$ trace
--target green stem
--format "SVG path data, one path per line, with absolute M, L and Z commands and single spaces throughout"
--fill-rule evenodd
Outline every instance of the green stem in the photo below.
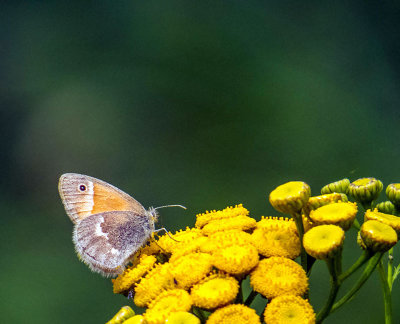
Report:
M 319 324 L 328 316 L 333 305 L 340 287 L 340 282 L 338 279 L 338 275 L 337 270 L 339 267 L 338 262 L 341 257 L 340 253 L 337 257 L 326 260 L 327 265 L 331 276 L 331 286 L 329 295 L 327 300 L 324 306 L 321 310 L 317 315 L 316 319 L 316 323 Z
M 201 323 L 205 323 L 207 319 L 202 310 L 197 307 L 193 306 L 193 313 L 200 319 Z
M 239 287 L 239 291 L 236 298 L 235 302 L 241 304 L 243 303 L 243 294 L 242 283 L 240 280 Z
M 361 227 L 359 222 L 356 218 L 353 223 L 353 227 L 354 227 L 358 230 L 360 230 L 360 226 Z
M 377 265 L 381 259 L 383 254 L 381 253 L 376 253 L 370 260 L 359 279 L 349 291 L 338 301 L 334 304 L 331 310 L 331 314 L 333 312 L 343 305 L 353 297 L 366 281 L 370 276 L 375 269 Z
M 342 273 L 339 277 L 340 282 L 342 282 L 348 277 L 351 275 L 369 260 L 369 259 L 375 254 L 366 249 L 363 253 L 351 267 L 346 271 Z
M 382 286 L 383 290 L 384 303 L 385 315 L 385 324 L 392 324 L 392 308 L 391 293 L 384 268 L 382 260 L 378 263 L 378 268 L 380 276 Z
M 392 291 L 393 279 L 393 246 L 388 252 L 388 270 L 387 281 L 389 286 L 390 292 Z
M 308 272 L 307 265 L 307 255 L 303 245 L 304 228 L 301 214 L 300 213 L 296 213 L 292 215 L 292 217 L 295 222 L 299 236 L 301 251 L 300 258 L 301 256 L 301 264 L 306 273 Z
M 253 302 L 255 298 L 258 294 L 256 291 L 252 290 L 248 297 L 246 299 L 244 303 L 246 306 L 250 306 L 252 302 Z

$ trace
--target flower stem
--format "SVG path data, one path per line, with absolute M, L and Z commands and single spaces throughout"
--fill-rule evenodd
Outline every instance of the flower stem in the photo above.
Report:
M 316 319 L 316 323 L 319 324 L 328 316 L 333 305 L 340 287 L 340 282 L 338 278 L 338 273 L 337 271 L 340 267 L 338 263 L 341 258 L 341 254 L 338 254 L 336 257 L 328 259 L 326 261 L 331 277 L 331 286 L 329 295 L 324 307 L 320 311 L 317 315 Z
M 354 219 L 353 226 L 354 227 L 358 230 L 360 230 L 360 226 L 361 228 L 359 221 L 356 219 Z
M 300 258 L 301 256 L 301 264 L 306 273 L 308 272 L 307 265 L 307 255 L 303 245 L 304 228 L 301 214 L 299 213 L 295 213 L 297 214 L 293 214 L 292 217 L 294 219 L 297 229 L 299 235 L 301 251 Z
M 248 297 L 246 299 L 244 303 L 246 306 L 250 306 L 251 304 L 254 300 L 258 293 L 256 291 L 252 290 Z
M 197 307 L 194 306 L 193 309 L 193 313 L 200 319 L 201 323 L 205 323 L 207 319 L 202 310 Z
M 390 291 L 390 292 L 392 291 L 393 279 L 393 246 L 388 252 L 388 272 L 387 279 Z
M 346 271 L 342 273 L 339 277 L 340 282 L 342 282 L 348 277 L 351 275 L 369 260 L 374 254 L 374 253 L 368 250 L 365 250 L 363 253 L 351 267 Z
M 392 324 L 392 309 L 391 292 L 389 288 L 389 284 L 387 279 L 388 279 L 385 272 L 382 260 L 378 263 L 378 268 L 380 276 L 383 292 L 384 301 L 385 317 L 385 324 Z
M 359 279 L 349 291 L 338 301 L 334 304 L 331 310 L 331 314 L 333 312 L 350 300 L 362 286 L 366 281 L 375 269 L 377 265 L 381 259 L 383 254 L 381 253 L 376 253 L 370 260 Z

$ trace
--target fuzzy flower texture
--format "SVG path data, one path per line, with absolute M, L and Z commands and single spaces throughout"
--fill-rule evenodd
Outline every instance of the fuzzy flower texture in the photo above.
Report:
M 143 314 L 137 315 L 126 305 L 108 323 L 142 324 L 181 323 L 195 324 L 254 323 L 286 323 L 307 324 L 316 322 L 316 315 L 307 298 L 309 288 L 308 277 L 303 267 L 296 260 L 304 250 L 313 258 L 326 260 L 340 253 L 344 239 L 344 233 L 352 226 L 357 210 L 357 204 L 347 201 L 346 190 L 336 192 L 325 189 L 324 195 L 312 197 L 310 187 L 302 182 L 292 182 L 276 188 L 269 197 L 271 205 L 281 212 L 288 213 L 292 217 L 264 216 L 258 221 L 249 216 L 249 211 L 240 204 L 220 210 L 207 211 L 196 216 L 195 227 L 153 238 L 135 255 L 131 265 L 116 279 L 112 279 L 114 292 L 132 298 L 135 305 L 144 309 Z M 359 235 L 364 245 L 378 249 L 385 245 L 385 233 L 378 223 L 379 214 L 378 210 L 369 212 L 370 226 L 364 226 Z M 261 314 L 250 306 L 256 296 L 266 305 Z M 390 235 L 390 247 L 398 240 L 394 230 Z M 379 232 L 378 243 L 374 241 L 374 231 Z M 299 235 L 299 218 L 303 233 Z

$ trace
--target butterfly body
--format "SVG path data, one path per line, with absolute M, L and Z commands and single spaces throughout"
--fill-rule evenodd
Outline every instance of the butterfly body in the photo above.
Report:
M 78 255 L 93 271 L 98 272 L 106 276 L 114 276 L 121 273 L 130 259 L 141 246 L 145 244 L 155 230 L 155 226 L 158 216 L 154 207 L 147 210 L 133 198 L 121 190 L 101 180 L 81 174 L 69 173 L 61 175 L 59 182 L 59 192 L 67 214 L 74 224 L 73 241 Z

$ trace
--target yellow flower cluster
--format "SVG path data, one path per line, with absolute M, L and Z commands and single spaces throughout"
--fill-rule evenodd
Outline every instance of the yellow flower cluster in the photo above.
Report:
M 308 291 L 308 281 L 304 270 L 293 260 L 300 255 L 300 242 L 295 223 L 292 219 L 280 217 L 264 217 L 258 222 L 249 216 L 249 211 L 240 204 L 223 210 L 207 212 L 197 215 L 196 227 L 178 231 L 174 234 L 165 234 L 140 250 L 133 266 L 129 267 L 113 281 L 114 293 L 131 294 L 136 305 L 147 308 L 141 319 L 150 324 L 163 323 L 172 316 L 177 317 L 177 313 L 182 312 L 186 315 L 193 308 L 213 312 L 206 323 L 230 323 L 234 322 L 261 323 L 260 319 L 254 310 L 244 305 L 242 300 L 237 300 L 241 282 L 249 275 L 254 290 L 271 299 L 284 294 L 302 296 Z

